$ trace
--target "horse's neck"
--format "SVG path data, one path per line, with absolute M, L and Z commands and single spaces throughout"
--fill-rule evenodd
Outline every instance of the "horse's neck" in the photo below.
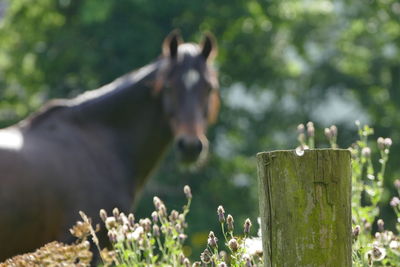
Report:
M 152 86 L 157 74 L 156 68 L 158 63 L 154 63 L 143 68 L 136 73 L 123 77 L 108 85 L 96 91 L 82 95 L 75 100 L 77 103 L 74 108 L 74 116 L 80 125 L 93 125 L 95 129 L 101 129 L 107 132 L 115 146 L 120 156 L 124 163 L 135 178 L 135 190 L 139 189 L 143 185 L 145 180 L 160 159 L 167 146 L 172 140 L 172 136 L 168 122 L 163 112 L 161 94 L 157 96 L 154 95 Z

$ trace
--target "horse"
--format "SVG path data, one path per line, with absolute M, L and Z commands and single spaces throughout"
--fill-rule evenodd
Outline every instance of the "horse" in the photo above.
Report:
M 175 31 L 166 37 L 163 43 L 161 56 L 150 64 L 125 75 L 98 89 L 84 93 L 72 99 L 52 100 L 36 113 L 16 125 L 0 130 L 0 261 L 17 254 L 31 251 L 52 240 L 66 241 L 71 239 L 68 230 L 78 219 L 80 209 L 93 218 L 98 218 L 99 209 L 111 210 L 116 207 L 126 211 L 132 207 L 132 203 L 159 162 L 170 144 L 174 143 L 181 160 L 186 163 L 194 163 L 204 158 L 209 145 L 206 136 L 207 127 L 215 121 L 218 113 L 219 99 L 217 74 L 212 64 L 217 52 L 216 42 L 212 34 L 205 34 L 202 43 L 184 43 L 179 32 Z

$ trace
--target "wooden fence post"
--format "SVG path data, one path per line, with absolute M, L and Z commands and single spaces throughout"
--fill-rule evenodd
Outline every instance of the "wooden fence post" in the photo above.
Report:
M 294 150 L 266 152 L 258 153 L 257 157 L 258 165 L 259 197 L 262 237 L 265 266 L 272 267 L 348 267 L 352 266 L 351 255 L 351 158 L 349 150 L 335 149 L 317 149 L 313 150 L 307 150 L 300 156 Z

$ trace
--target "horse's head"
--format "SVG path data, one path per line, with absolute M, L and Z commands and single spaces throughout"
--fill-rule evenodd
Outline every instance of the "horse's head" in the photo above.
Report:
M 179 33 L 174 30 L 164 41 L 162 49 L 163 49 L 162 71 L 160 71 L 160 80 L 163 85 L 162 92 L 164 110 L 168 118 L 175 140 L 176 146 L 181 155 L 182 161 L 189 163 L 194 162 L 206 155 L 208 150 L 208 140 L 205 135 L 208 124 L 214 122 L 218 113 L 219 103 L 218 82 L 216 73 L 210 65 L 216 54 L 216 43 L 212 34 L 206 34 L 204 40 L 200 45 L 191 43 L 183 43 Z

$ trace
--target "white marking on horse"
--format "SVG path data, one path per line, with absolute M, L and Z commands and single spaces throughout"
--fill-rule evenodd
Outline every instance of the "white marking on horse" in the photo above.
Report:
M 17 150 L 21 149 L 21 148 L 23 144 L 23 138 L 22 134 L 18 131 L 12 130 L 4 130 L 0 132 L 0 147 L 10 149 Z
M 185 72 L 182 78 L 184 85 L 186 89 L 187 90 L 191 90 L 194 86 L 200 79 L 200 75 L 198 71 L 194 69 L 190 69 L 186 72 Z

